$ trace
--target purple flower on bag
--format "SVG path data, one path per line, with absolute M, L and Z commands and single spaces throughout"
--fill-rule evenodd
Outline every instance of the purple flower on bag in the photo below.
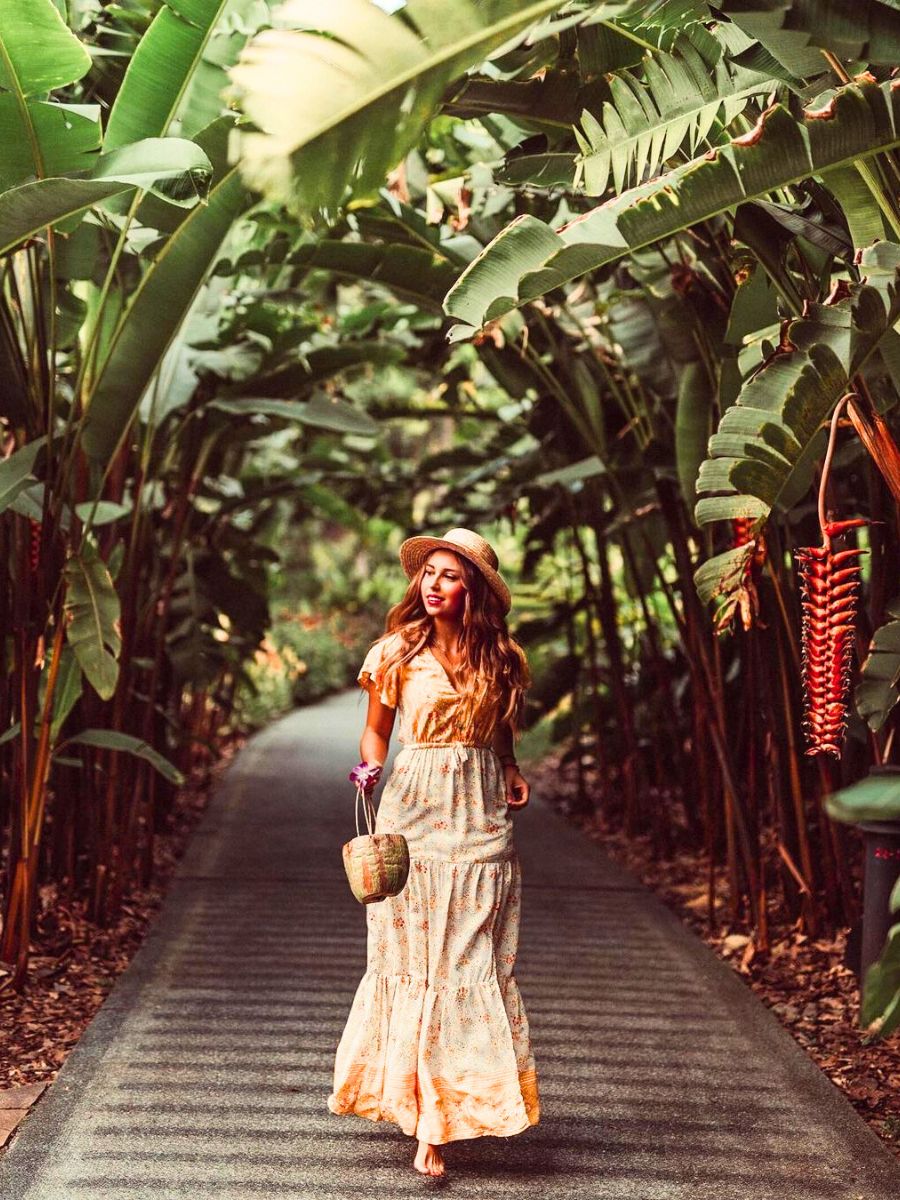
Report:
M 383 769 L 381 764 L 376 764 L 363 761 L 353 768 L 348 776 L 349 780 L 366 791 L 373 789 L 379 781 Z

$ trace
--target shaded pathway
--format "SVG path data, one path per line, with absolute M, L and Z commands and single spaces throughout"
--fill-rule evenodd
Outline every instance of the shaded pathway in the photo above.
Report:
M 900 1194 L 900 1167 L 830 1082 L 734 974 L 630 875 L 617 867 L 537 798 L 515 819 L 524 880 L 520 952 L 516 970 L 531 1024 L 542 1104 L 542 1122 L 521 1135 L 451 1143 L 447 1148 L 448 1176 L 443 1183 L 418 1177 L 410 1167 L 414 1144 L 393 1125 L 333 1114 L 326 1109 L 334 1052 L 358 980 L 365 969 L 365 912 L 349 893 L 338 848 L 353 832 L 353 791 L 345 776 L 357 755 L 365 708 L 363 692 L 347 692 L 290 716 L 254 736 L 223 777 L 144 943 L 46 1093 L 24 1119 L 0 1161 L 0 1196 L 7 1200 L 247 1200 L 385 1200 L 438 1186 L 460 1197 L 517 1198 L 539 1194 L 548 1200 L 895 1200 Z

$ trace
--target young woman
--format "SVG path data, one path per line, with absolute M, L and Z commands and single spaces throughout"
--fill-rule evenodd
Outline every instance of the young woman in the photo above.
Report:
M 517 951 L 521 894 L 520 866 L 513 840 L 511 812 L 528 804 L 529 786 L 518 769 L 512 745 L 520 730 L 525 691 L 531 683 L 525 652 L 508 634 L 505 618 L 512 602 L 493 548 L 474 531 L 458 528 L 441 537 L 411 537 L 400 546 L 400 559 L 410 583 L 403 599 L 388 612 L 385 634 L 368 650 L 357 680 L 370 692 L 367 719 L 360 745 L 362 763 L 350 774 L 372 789 L 381 773 L 396 715 L 401 748 L 380 798 L 375 831 L 404 833 L 409 845 L 411 872 L 400 895 L 367 905 L 367 969 L 359 984 L 336 1052 L 333 1089 L 326 1102 L 331 1112 L 394 1122 L 419 1141 L 413 1167 L 427 1176 L 445 1173 L 440 1145 L 463 1138 L 516 1135 L 539 1121 L 537 1077 L 525 1009 L 513 972 Z

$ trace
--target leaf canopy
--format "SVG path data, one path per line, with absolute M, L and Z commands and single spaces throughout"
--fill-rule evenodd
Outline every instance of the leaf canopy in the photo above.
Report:
M 373 196 L 389 172 L 415 143 L 452 81 L 559 8 L 559 0 L 533 0 L 525 4 L 509 0 L 448 4 L 443 0 L 408 0 L 399 13 L 389 13 L 370 0 L 333 0 L 325 6 L 314 0 L 289 0 L 276 11 L 275 24 L 250 40 L 230 74 L 238 103 L 255 127 L 235 131 L 234 148 L 245 182 L 271 200 L 282 202 L 299 214 L 333 217 L 351 196 L 356 201 Z
M 767 109 L 751 132 L 650 182 L 629 190 L 556 229 L 528 214 L 516 218 L 497 235 L 462 274 L 445 299 L 445 311 L 465 323 L 453 331 L 454 340 L 471 336 L 484 324 L 626 254 L 788 184 L 900 144 L 900 89 L 862 79 L 834 91 L 814 110 L 805 110 L 801 120 L 795 120 L 780 102 Z

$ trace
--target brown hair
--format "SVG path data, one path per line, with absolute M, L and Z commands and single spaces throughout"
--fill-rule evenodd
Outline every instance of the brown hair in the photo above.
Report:
M 497 723 L 508 722 L 514 739 L 520 737 L 524 708 L 524 696 L 532 681 L 525 652 L 510 635 L 500 600 L 476 565 L 464 556 L 441 547 L 457 559 L 465 593 L 461 635 L 462 662 L 455 673 L 461 697 L 459 711 L 462 729 L 460 740 L 479 740 L 476 716 L 492 695 L 499 697 Z M 401 642 L 398 647 L 385 655 L 379 674 L 386 681 L 430 642 L 435 620 L 426 610 L 421 596 L 421 582 L 430 556 L 426 556 L 417 572 L 410 580 L 403 598 L 387 612 L 384 635 L 373 646 L 397 633 Z

